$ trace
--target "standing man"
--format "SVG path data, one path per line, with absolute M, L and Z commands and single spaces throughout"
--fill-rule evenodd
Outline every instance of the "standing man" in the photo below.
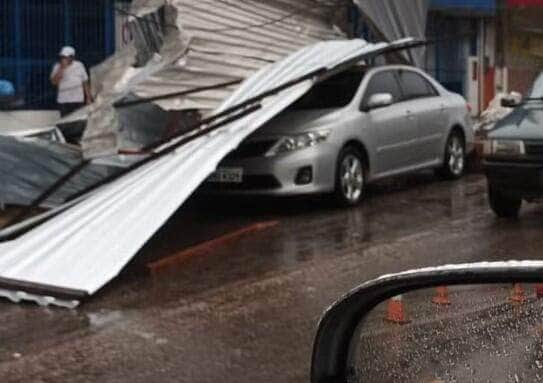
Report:
M 90 90 L 88 75 L 84 66 L 80 61 L 75 60 L 76 50 L 70 46 L 64 46 L 59 53 L 59 61 L 54 66 L 50 78 L 53 85 L 57 87 L 57 101 L 61 117 L 71 113 L 85 105 L 92 103 L 92 98 Z

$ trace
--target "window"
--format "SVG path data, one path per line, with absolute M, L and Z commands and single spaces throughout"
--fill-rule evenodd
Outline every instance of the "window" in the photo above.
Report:
M 419 98 L 432 97 L 437 96 L 437 92 L 431 84 L 424 77 L 417 73 L 409 71 L 399 71 L 400 79 L 402 86 L 405 101 L 406 100 Z
M 365 73 L 360 67 L 358 69 L 342 72 L 316 85 L 304 96 L 289 108 L 291 110 L 305 110 L 318 109 L 339 108 L 347 106 L 353 99 L 359 87 Z
M 368 101 L 373 95 L 381 93 L 388 93 L 392 95 L 394 102 L 399 102 L 402 98 L 402 94 L 401 89 L 396 77 L 392 71 L 388 71 L 384 72 L 381 72 L 374 75 L 369 82 L 366 91 L 362 104 L 363 106 L 367 105 Z

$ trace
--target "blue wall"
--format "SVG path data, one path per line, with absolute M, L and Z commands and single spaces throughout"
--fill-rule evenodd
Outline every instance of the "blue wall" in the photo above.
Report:
M 9 80 L 14 83 L 16 90 L 25 100 L 25 108 L 55 108 L 56 90 L 49 84 L 49 75 L 60 48 L 64 45 L 72 45 L 78 50 L 78 59 L 89 67 L 98 63 L 115 51 L 115 40 L 113 0 L 90 1 L 86 0 L 0 0 L 0 77 Z

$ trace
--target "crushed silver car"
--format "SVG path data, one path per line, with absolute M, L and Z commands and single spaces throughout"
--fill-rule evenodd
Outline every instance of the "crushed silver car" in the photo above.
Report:
M 321 193 L 332 193 L 341 205 L 354 205 L 361 201 L 368 183 L 383 178 L 434 167 L 442 175 L 451 179 L 460 178 L 464 173 L 467 154 L 473 149 L 473 128 L 468 106 L 464 98 L 445 89 L 438 82 L 422 71 L 412 67 L 395 65 L 370 68 L 358 66 L 334 76 L 316 86 L 287 110 L 252 135 L 225 159 L 204 186 L 205 191 L 267 195 L 291 195 Z

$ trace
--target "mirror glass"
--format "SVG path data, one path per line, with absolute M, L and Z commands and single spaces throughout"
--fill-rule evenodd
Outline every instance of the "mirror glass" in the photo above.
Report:
M 380 304 L 361 322 L 351 347 L 351 368 L 352 382 L 395 382 L 438 383 L 461 382 L 532 382 L 543 381 L 543 298 L 543 285 L 515 284 L 501 285 L 479 285 L 443 287 L 413 291 Z

